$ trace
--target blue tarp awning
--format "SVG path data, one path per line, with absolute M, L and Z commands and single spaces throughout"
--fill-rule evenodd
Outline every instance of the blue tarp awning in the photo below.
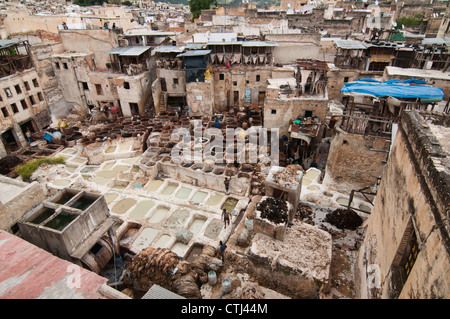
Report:
M 423 85 L 418 85 L 410 86 L 404 84 L 411 83 L 422 83 L 424 81 L 413 79 L 403 81 L 394 80 L 383 82 L 385 83 L 369 82 L 363 83 L 358 81 L 346 83 L 341 90 L 341 93 L 346 93 L 351 95 L 352 93 L 359 94 L 365 94 L 380 97 L 387 97 L 389 96 L 399 98 L 410 98 L 433 99 L 444 99 L 444 94 L 441 88 Z

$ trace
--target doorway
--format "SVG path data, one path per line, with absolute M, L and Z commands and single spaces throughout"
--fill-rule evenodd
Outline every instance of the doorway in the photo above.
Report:
M 29 120 L 24 122 L 20 124 L 20 127 L 22 132 L 25 137 L 28 130 L 32 133 L 34 133 L 38 130 L 36 130 L 34 124 L 31 119 Z
M 266 92 L 264 91 L 260 91 L 258 95 L 258 105 L 260 106 L 264 105 L 264 103 Z
M 18 151 L 20 148 L 15 132 L 12 131 L 12 129 L 9 129 L 1 134 L 1 139 L 7 153 L 8 154 L 12 152 Z
M 129 103 L 130 108 L 131 112 L 131 113 L 134 117 L 134 115 L 139 115 L 139 108 L 137 103 Z
M 239 91 L 233 91 L 233 101 L 234 106 L 239 106 Z
M 165 78 L 160 78 L 161 87 L 161 91 L 166 92 L 167 92 L 167 86 Z

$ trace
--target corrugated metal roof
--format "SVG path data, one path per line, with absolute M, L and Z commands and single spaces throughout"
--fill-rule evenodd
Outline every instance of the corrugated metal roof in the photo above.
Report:
M 187 43 L 185 47 L 187 48 L 185 49 L 206 49 L 207 45 L 206 43 Z
M 207 45 L 240 45 L 246 47 L 272 47 L 279 46 L 277 42 L 261 41 L 229 41 L 227 42 L 208 42 Z
M 0 40 L 0 48 L 6 48 L 17 44 L 21 44 L 25 41 L 23 40 Z
M 143 299 L 187 299 L 183 297 L 164 288 L 156 284 L 153 284 L 153 285 L 142 298 Z
M 177 55 L 176 57 L 188 57 L 199 56 L 203 56 L 209 54 L 210 54 L 211 50 L 190 50 L 192 51 L 187 51 L 183 53 Z
M 154 48 L 152 51 L 152 55 L 155 53 L 180 53 L 184 51 L 185 47 L 183 46 L 180 47 L 176 46 L 161 46 Z
M 243 41 L 229 41 L 225 42 L 211 41 L 212 42 L 208 42 L 207 45 L 242 45 Z
M 135 30 L 126 32 L 122 35 L 125 37 L 136 36 L 172 36 L 176 35 L 176 32 L 170 31 L 166 31 L 146 30 L 142 30 L 134 31 Z
M 341 48 L 342 49 L 366 49 L 366 47 L 362 42 L 355 40 L 334 39 L 333 41 L 337 47 Z
M 277 47 L 279 46 L 277 42 L 261 41 L 243 41 L 242 44 L 243 47 Z
M 446 44 L 446 45 L 450 44 L 450 38 L 446 37 L 447 38 L 426 38 L 422 40 L 422 44 Z
M 130 46 L 128 47 L 120 47 L 114 48 L 106 52 L 106 54 L 117 54 L 121 56 L 138 56 L 144 53 L 152 47 L 148 46 Z

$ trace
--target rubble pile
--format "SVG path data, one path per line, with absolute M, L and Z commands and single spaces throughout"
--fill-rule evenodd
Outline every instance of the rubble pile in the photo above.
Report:
M 288 218 L 288 206 L 285 200 L 269 197 L 257 205 L 257 210 L 261 211 L 261 218 L 265 218 L 274 223 L 278 224 L 287 222 Z
M 154 248 L 150 247 L 143 250 L 133 257 L 131 264 L 128 270 L 133 281 L 133 287 L 142 291 L 147 291 L 153 284 L 157 284 L 182 296 L 188 298 L 201 298 L 200 290 L 197 282 L 198 274 L 193 271 L 189 262 L 182 260 L 177 254 L 166 248 Z
M 313 212 L 311 207 L 305 204 L 300 203 L 298 207 L 296 217 L 297 217 L 304 222 L 310 224 L 310 225 L 314 225 L 315 224 L 313 218 Z
M 297 184 L 298 182 L 296 178 L 297 174 L 297 170 L 298 171 L 304 172 L 303 168 L 300 165 L 296 164 L 294 165 L 289 165 L 287 166 L 281 171 L 276 172 L 273 174 L 273 178 L 275 182 L 286 187 L 291 187 Z
M 337 209 L 332 212 L 326 215 L 325 221 L 341 229 L 346 229 L 355 230 L 361 225 L 363 221 L 361 217 L 357 213 L 352 210 L 342 209 Z

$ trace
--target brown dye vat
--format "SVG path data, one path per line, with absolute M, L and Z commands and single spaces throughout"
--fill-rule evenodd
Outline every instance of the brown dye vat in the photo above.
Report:
M 211 166 L 205 166 L 203 170 L 205 173 L 209 173 L 213 171 L 213 167 Z
M 221 175 L 223 174 L 225 170 L 222 168 L 216 168 L 213 170 L 213 174 L 217 175 Z
M 225 171 L 225 175 L 228 176 L 233 176 L 235 175 L 237 171 L 234 169 L 235 170 L 231 169 L 226 169 Z
M 204 169 L 203 168 L 203 164 L 200 164 L 198 163 L 193 165 L 192 164 L 191 169 L 195 171 L 200 170 Z

